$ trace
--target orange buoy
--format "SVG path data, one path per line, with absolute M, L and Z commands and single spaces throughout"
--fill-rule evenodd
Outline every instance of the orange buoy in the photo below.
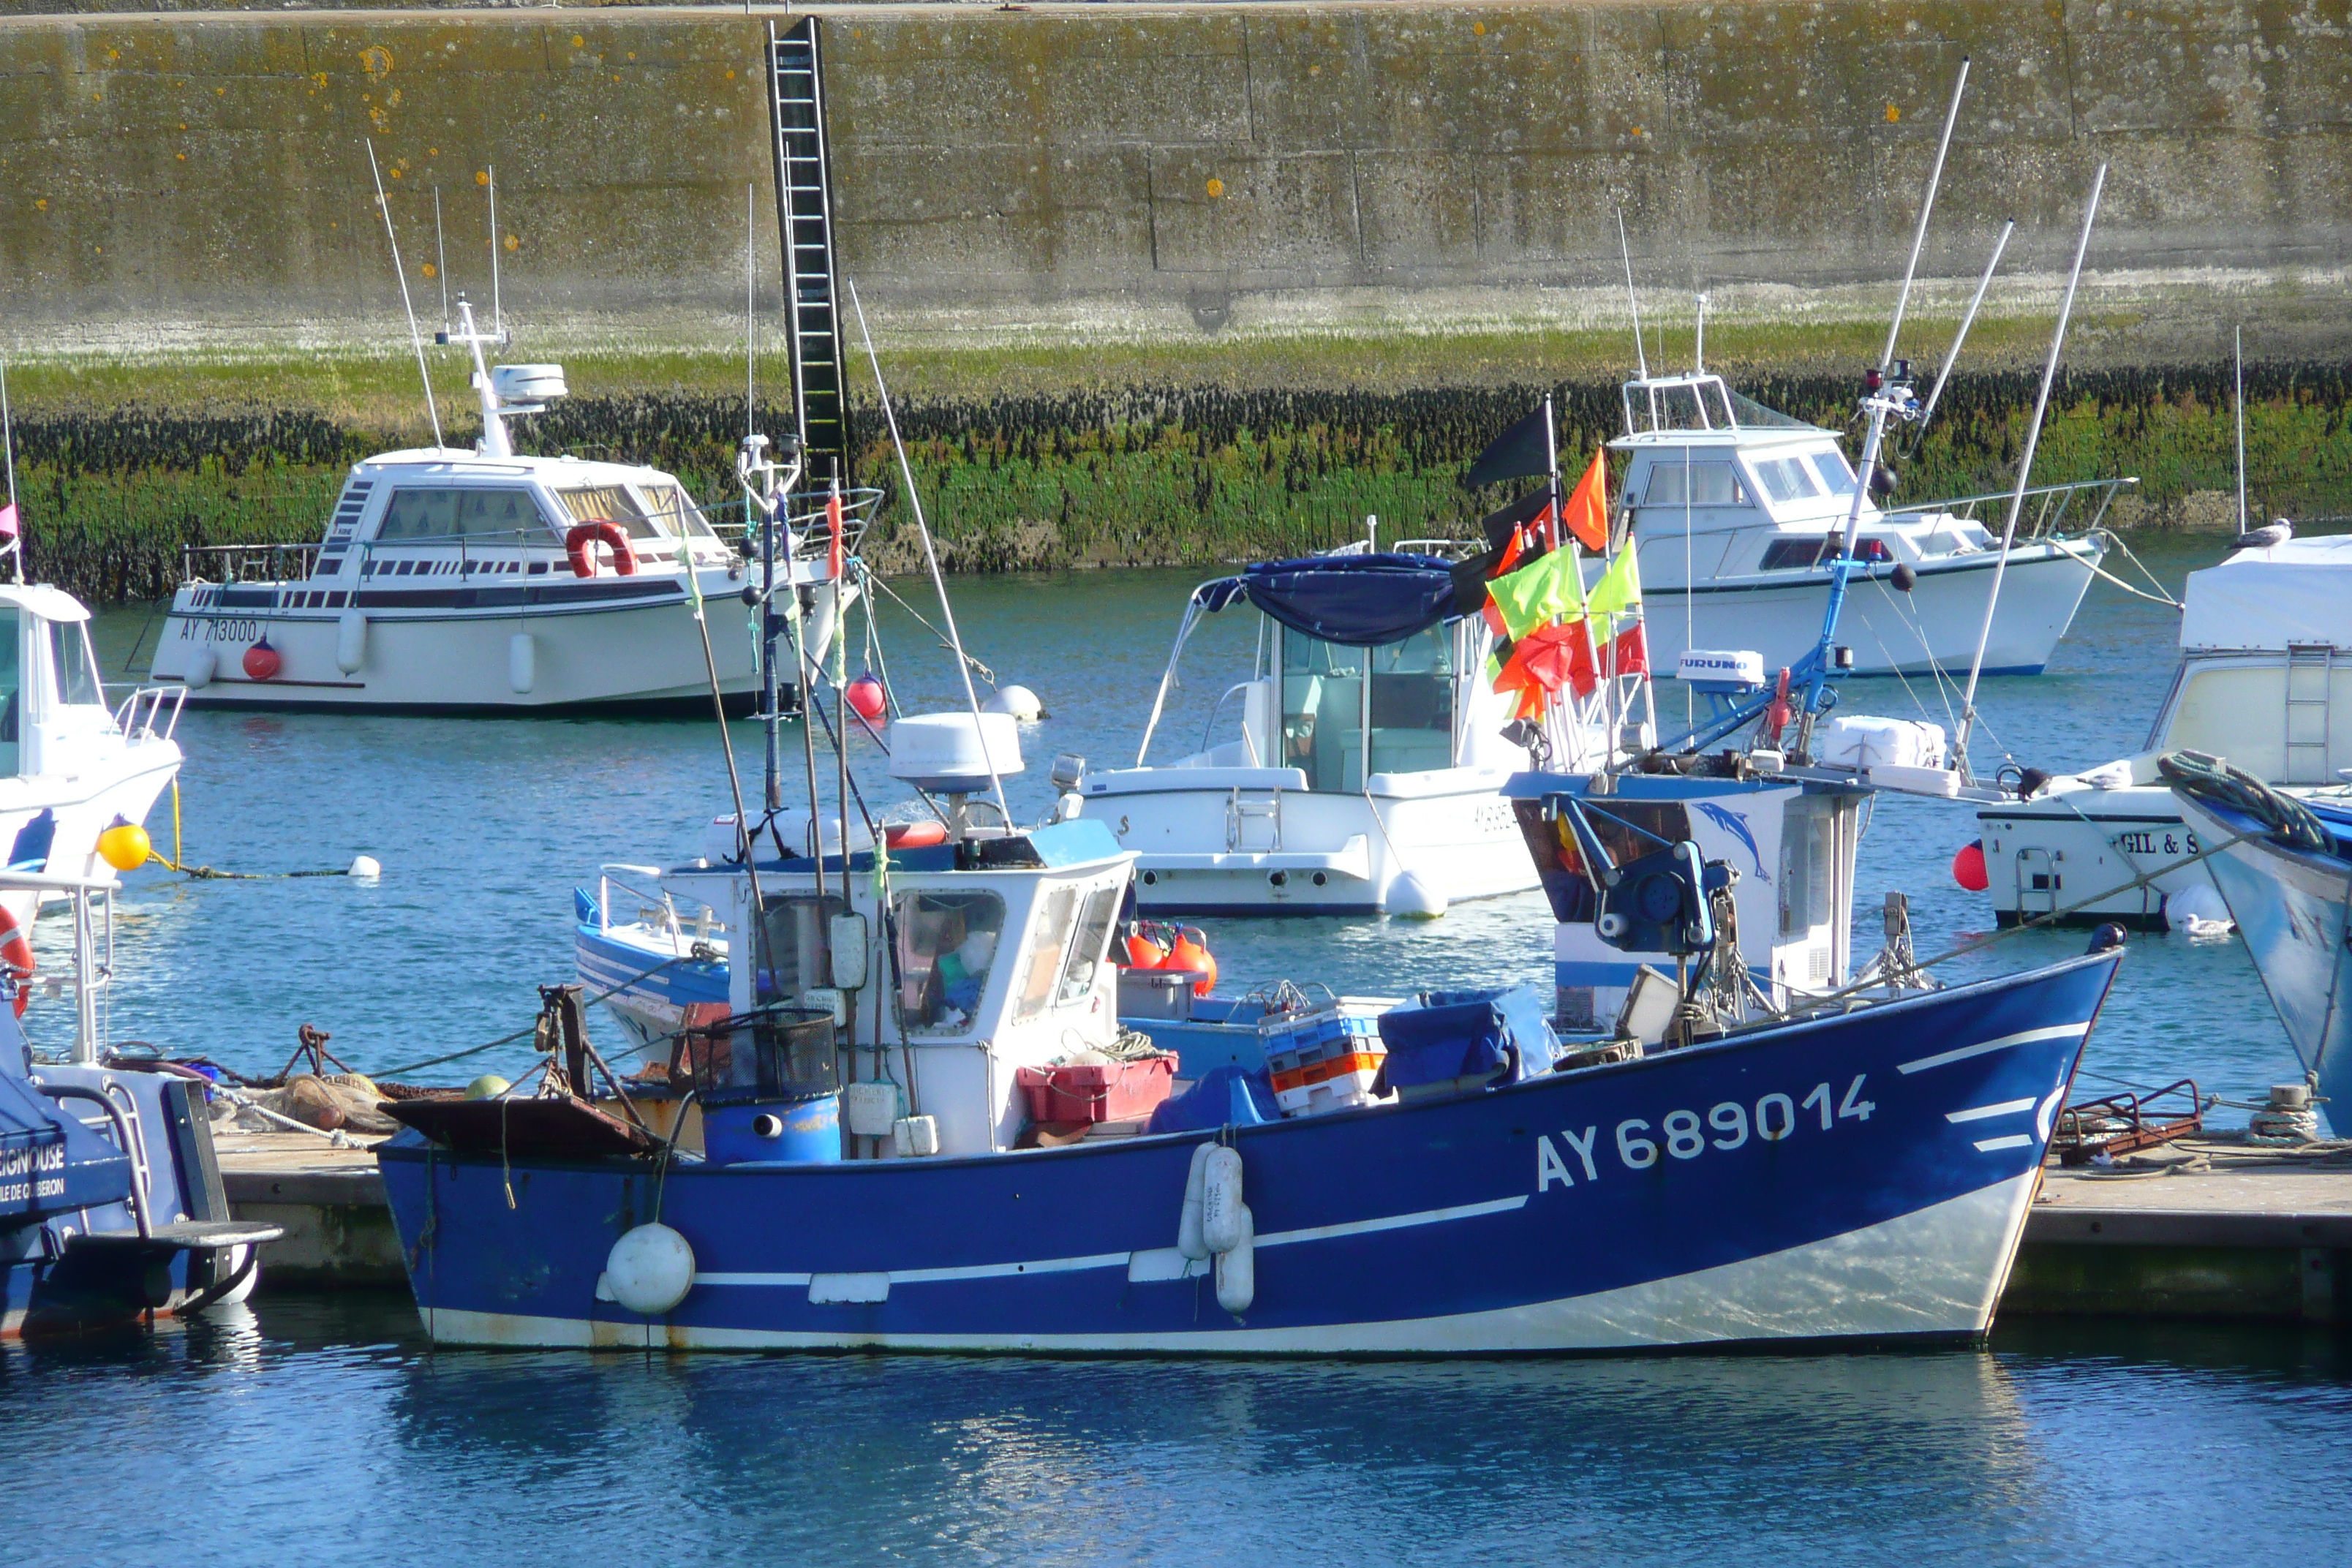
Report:
M 880 721 L 887 711 L 887 695 L 882 681 L 870 672 L 866 672 L 844 687 L 844 698 L 851 709 L 868 722 Z
M 282 658 L 268 641 L 266 636 L 244 653 L 241 662 L 243 670 L 248 679 L 255 681 L 267 681 L 278 676 L 282 668 Z
M 625 577 L 635 574 L 636 562 L 627 537 L 618 524 L 609 520 L 592 520 L 576 523 L 565 535 L 565 548 L 572 567 L 577 577 L 587 578 L 599 574 L 593 548 L 600 543 L 611 549 L 614 574 Z
M 1218 970 L 1216 963 L 1207 947 L 1205 934 L 1197 928 L 1180 928 L 1176 940 L 1161 968 L 1200 972 L 1203 977 L 1192 986 L 1196 997 L 1207 997 L 1216 984 Z
M 884 835 L 886 846 L 890 848 L 910 848 L 934 846 L 946 842 L 949 837 L 949 830 L 944 824 L 933 820 L 885 826 Z
M 1163 966 L 1169 956 L 1169 950 L 1146 933 L 1145 928 L 1139 926 L 1125 939 L 1126 966 L 1137 969 L 1154 969 Z
M 1981 840 L 1968 843 L 1955 854 L 1951 866 L 1951 871 L 1956 882 L 1964 889 L 1973 892 L 1982 892 L 1989 888 L 1990 880 L 1988 866 Z
M 4 907 L 0 907 L 0 965 L 15 983 L 14 1013 L 21 1019 L 29 1005 L 28 984 L 37 971 L 36 961 L 28 942 L 15 919 Z

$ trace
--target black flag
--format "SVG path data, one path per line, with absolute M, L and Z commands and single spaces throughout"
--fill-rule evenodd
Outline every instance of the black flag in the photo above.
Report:
M 1465 488 L 1475 488 L 1513 479 L 1550 474 L 1551 458 L 1546 409 L 1539 408 L 1494 441 L 1473 464 L 1462 481 Z
M 1499 552 L 1514 531 L 1537 521 L 1544 515 L 1551 501 L 1550 489 L 1545 489 L 1530 492 L 1517 500 L 1482 520 L 1480 527 L 1490 548 Z

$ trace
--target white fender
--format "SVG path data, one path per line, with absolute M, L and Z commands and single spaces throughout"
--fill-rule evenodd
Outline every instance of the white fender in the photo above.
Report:
M 535 681 L 535 638 L 530 632 L 517 632 L 510 636 L 509 652 L 509 674 L 510 689 L 515 694 L 527 694 L 531 691 Z
M 336 663 L 338 668 L 344 675 L 356 674 L 364 666 L 369 618 L 359 609 L 346 609 L 338 617 Z
M 1246 1205 L 1237 1205 L 1239 1236 L 1234 1246 L 1218 1253 L 1214 1266 L 1214 1289 L 1219 1307 L 1236 1317 L 1249 1311 L 1255 1298 L 1254 1238 L 1254 1218 Z
M 1236 1149 L 1213 1145 L 1203 1166 L 1202 1225 L 1203 1241 L 1213 1254 L 1222 1254 L 1237 1246 L 1244 1234 L 1242 1216 L 1244 1210 L 1243 1163 Z
M 1384 900 L 1386 912 L 1399 917 L 1416 919 L 1434 919 L 1444 916 L 1448 907 L 1447 896 L 1432 881 L 1415 871 L 1406 871 L 1391 883 Z
M 185 687 L 190 689 L 202 689 L 212 682 L 216 672 L 218 660 L 216 651 L 209 645 L 196 648 L 190 656 L 183 677 Z
M 1177 1249 L 1181 1256 L 1196 1261 L 1208 1259 L 1213 1255 L 1203 1237 L 1204 1171 L 1209 1155 L 1216 1145 L 1205 1142 L 1195 1146 L 1191 1163 L 1181 1213 Z
M 656 1222 L 633 1227 L 615 1242 L 609 1254 L 604 1276 L 614 1300 L 629 1310 L 649 1318 L 665 1314 L 680 1302 L 691 1287 L 696 1264 L 690 1246 L 677 1231 Z

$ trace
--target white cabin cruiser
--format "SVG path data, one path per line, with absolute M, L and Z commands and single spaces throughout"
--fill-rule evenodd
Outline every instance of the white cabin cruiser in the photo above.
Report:
M 2160 931 L 2173 916 L 2220 919 L 2226 913 L 2205 862 L 2179 867 L 2200 847 L 2156 763 L 2164 753 L 2189 749 L 2220 757 L 2270 784 L 2336 785 L 2352 761 L 2352 537 L 2338 536 L 2240 549 L 2219 565 L 2189 574 L 2180 625 L 2180 662 L 2140 753 L 2078 773 L 2051 776 L 2034 769 L 2003 774 L 2018 799 L 1979 811 L 1982 847 L 1996 916 L 2004 925 L 2084 903 L 2064 920 L 2087 925 L 2113 921 Z M 2152 872 L 2153 880 L 2088 901 Z M 2340 734 L 2333 720 L 2339 708 L 2347 715 Z
M 1829 593 L 1828 563 L 1858 509 L 1857 557 L 1906 569 L 1916 580 L 1906 595 L 1872 594 L 1848 605 L 1844 629 L 1858 674 L 1911 673 L 1967 665 L 1979 639 L 2000 554 L 1999 536 L 1973 517 L 1978 506 L 2009 500 L 2008 493 L 1889 510 L 1855 498 L 1857 477 L 1833 431 L 1786 416 L 1740 395 L 1712 373 L 1635 377 L 1622 386 L 1626 433 L 1609 445 L 1631 456 L 1622 488 L 1650 607 L 1648 626 L 1654 658 L 1670 666 L 1690 647 L 1755 648 L 1773 668 L 1794 665 L 1815 642 Z M 2012 546 L 1983 660 L 1985 674 L 2039 674 L 2066 630 L 2108 545 L 2098 525 L 2114 493 L 2128 479 L 2032 489 L 2035 509 Z M 2078 531 L 2063 533 L 2070 512 L 2088 510 Z M 1894 380 L 1907 381 L 1906 366 L 1895 366 Z
M 1081 816 L 1108 824 L 1121 845 L 1139 853 L 1136 897 L 1145 914 L 1370 914 L 1400 908 L 1400 882 L 1411 876 L 1409 912 L 1428 913 L 1455 900 L 1524 891 L 1537 883 L 1501 784 L 1530 763 L 1527 747 L 1503 738 L 1511 706 L 1485 679 L 1493 636 L 1477 616 L 1456 611 L 1449 564 L 1433 556 L 1354 552 L 1254 565 L 1238 576 L 1204 584 L 1191 595 L 1134 767 L 1082 773 L 1074 784 Z M 1252 675 L 1219 699 L 1202 750 L 1167 763 L 1147 764 L 1148 751 L 1188 637 L 1202 617 L 1244 599 L 1262 615 Z M 1576 765 L 1600 765 L 1600 755 L 1581 754 Z
M 0 910 L 19 927 L 28 927 L 43 897 L 21 878 L 111 876 L 99 862 L 97 839 L 117 821 L 141 826 L 156 800 L 174 779 L 184 756 L 173 737 L 182 693 L 152 688 L 136 689 L 117 707 L 110 707 L 88 634 L 89 611 L 72 595 L 47 584 L 0 584 L 0 847 L 5 850 L 5 869 L 21 876 L 0 891 Z
M 713 676 L 696 622 L 698 605 L 709 618 L 709 657 L 730 712 L 750 712 L 760 694 L 743 554 L 719 534 L 677 478 L 648 467 L 515 453 L 505 422 L 566 394 L 560 366 L 485 364 L 482 350 L 500 338 L 478 331 L 462 301 L 464 330 L 447 340 L 471 348 L 484 432 L 475 451 L 440 447 L 385 453 L 353 466 L 320 543 L 193 549 L 153 662 L 154 679 L 184 687 L 191 703 L 227 707 L 433 711 L 708 709 Z M 789 521 L 787 559 L 810 656 L 820 658 L 856 586 L 829 591 L 872 506 L 873 491 L 845 498 L 837 542 L 822 510 Z M 200 554 L 215 558 L 212 577 L 198 576 Z M 271 575 L 289 557 L 301 575 Z

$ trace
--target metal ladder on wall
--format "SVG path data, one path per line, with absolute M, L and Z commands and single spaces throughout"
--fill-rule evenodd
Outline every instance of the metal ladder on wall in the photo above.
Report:
M 2284 769 L 2282 783 L 2291 784 L 2320 784 L 2333 782 L 2330 771 L 2333 648 L 2330 645 L 2288 645 L 2284 698 Z
M 783 26 L 772 21 L 769 33 L 772 124 L 796 426 L 807 459 L 803 490 L 819 495 L 836 479 L 845 491 L 852 485 L 850 432 L 843 370 L 845 358 L 836 276 L 818 18 L 810 15 Z

